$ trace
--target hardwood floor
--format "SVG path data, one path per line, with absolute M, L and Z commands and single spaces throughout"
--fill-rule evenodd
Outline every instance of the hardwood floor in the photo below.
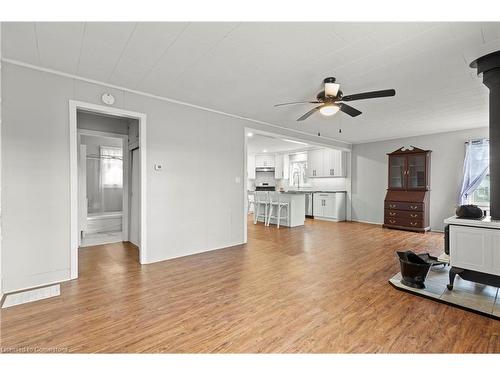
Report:
M 123 243 L 91 247 L 80 250 L 80 279 L 61 284 L 62 296 L 1 310 L 0 346 L 4 351 L 25 350 L 84 352 L 435 352 L 500 352 L 500 322 L 452 307 L 396 290 L 388 284 L 388 278 L 399 270 L 394 250 L 410 248 L 410 244 L 418 244 L 412 249 L 439 254 L 443 247 L 442 233 L 421 234 L 385 229 L 379 226 L 359 223 L 336 223 L 308 220 L 305 226 L 291 229 L 249 224 L 249 244 L 142 266 L 137 263 L 138 251 L 132 244 Z

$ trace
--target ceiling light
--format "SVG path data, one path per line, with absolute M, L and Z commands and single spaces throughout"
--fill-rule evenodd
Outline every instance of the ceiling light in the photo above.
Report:
M 340 86 L 340 84 L 334 83 L 325 83 L 325 95 L 328 96 L 336 97 L 338 93 Z
M 265 149 L 261 151 L 264 153 L 266 153 L 268 151 Z
M 308 145 L 307 143 L 294 140 L 288 139 L 282 139 L 282 140 L 287 142 L 299 144 L 304 145 Z
M 248 137 L 252 137 L 254 134 L 252 132 L 248 132 L 247 135 Z
M 325 105 L 320 108 L 320 113 L 325 116 L 331 116 L 338 112 L 340 108 L 336 105 Z

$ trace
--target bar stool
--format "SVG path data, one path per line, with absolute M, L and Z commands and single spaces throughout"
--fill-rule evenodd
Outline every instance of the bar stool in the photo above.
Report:
M 247 214 L 254 213 L 255 211 L 255 192 L 253 191 L 248 190 L 247 193 Z M 253 211 L 251 208 L 252 204 L 253 206 Z
M 271 218 L 276 219 L 277 228 L 281 227 L 280 226 L 281 216 L 281 212 L 282 208 L 288 208 L 290 203 L 281 201 L 279 192 L 270 192 L 269 197 L 269 211 L 267 219 L 267 226 L 269 226 Z M 288 214 L 285 219 L 288 226 Z M 273 217 L 273 210 L 276 209 L 275 215 Z
M 254 224 L 257 224 L 258 219 L 260 215 L 260 211 L 263 206 L 264 210 L 264 223 L 266 224 L 267 217 L 268 213 L 269 203 L 269 195 L 267 191 L 256 191 L 254 197 L 254 210 L 255 208 L 254 217 Z

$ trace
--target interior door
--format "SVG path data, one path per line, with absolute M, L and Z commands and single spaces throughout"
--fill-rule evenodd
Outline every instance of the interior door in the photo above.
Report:
M 407 169 L 407 189 L 425 189 L 427 184 L 426 171 L 426 154 L 419 154 L 417 155 L 409 155 L 407 158 L 408 162 Z
M 391 155 L 389 158 L 389 180 L 388 184 L 390 189 L 406 189 L 406 156 L 399 156 Z
M 130 234 L 129 238 L 132 243 L 140 248 L 140 161 L 140 157 L 139 148 L 132 150 L 131 157 L 131 169 L 130 204 Z
M 78 215 L 79 235 L 78 244 L 80 247 L 82 239 L 85 234 L 87 230 L 87 219 L 88 209 L 87 196 L 87 192 L 86 169 L 87 171 L 86 158 L 87 153 L 86 150 L 87 146 L 82 144 L 81 144 L 79 148 L 78 163 Z

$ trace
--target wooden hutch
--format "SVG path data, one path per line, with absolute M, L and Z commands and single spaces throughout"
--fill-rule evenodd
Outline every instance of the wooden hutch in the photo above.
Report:
M 412 146 L 409 150 L 403 147 L 393 152 L 388 154 L 388 187 L 384 205 L 384 227 L 390 228 L 424 232 L 430 230 L 429 213 L 430 177 L 430 150 L 423 150 Z

